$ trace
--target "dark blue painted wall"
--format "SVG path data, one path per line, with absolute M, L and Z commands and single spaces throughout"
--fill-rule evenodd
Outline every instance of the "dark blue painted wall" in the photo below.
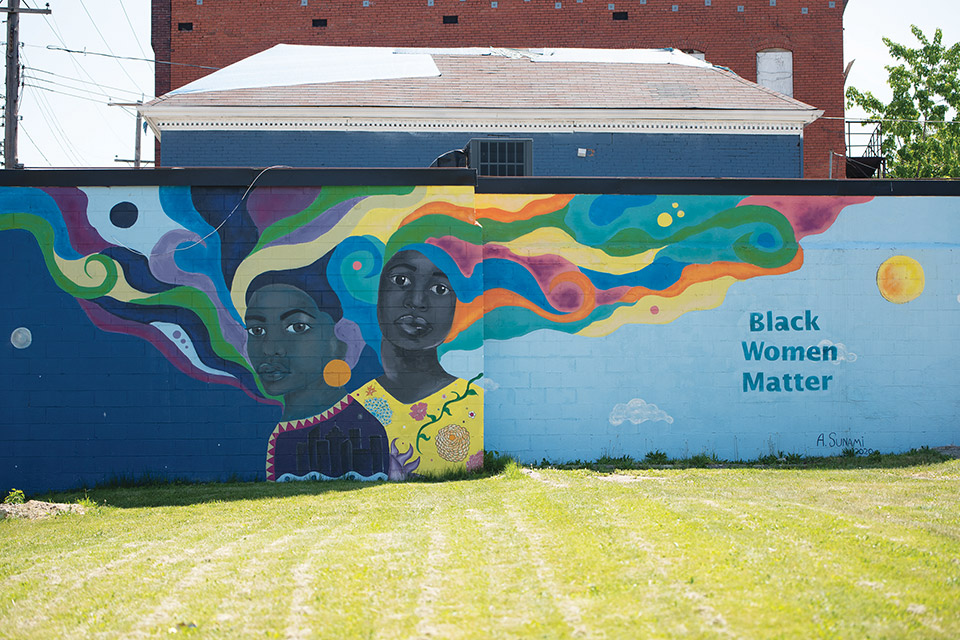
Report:
M 799 136 L 775 135 L 715 135 L 606 133 L 526 133 L 513 136 L 533 139 L 533 171 L 540 176 L 744 177 L 793 178 L 802 177 L 802 153 Z M 442 153 L 465 146 L 471 138 L 489 136 L 481 133 L 241 131 L 168 131 L 163 134 L 161 155 L 163 166 L 261 166 L 284 165 L 296 167 L 427 167 Z M 588 157 L 577 157 L 578 148 L 588 149 Z
M 28 492 L 98 484 L 118 477 L 156 477 L 213 480 L 235 476 L 264 479 L 264 445 L 280 414 L 280 408 L 256 402 L 237 389 L 202 383 L 179 372 L 158 350 L 141 338 L 105 332 L 95 327 L 76 302 L 53 283 L 33 236 L 24 231 L 0 232 L 0 298 L 5 302 L 0 318 L 0 359 L 0 386 L 5 394 L 16 394 L 20 401 L 5 403 L 0 428 L 0 491 L 15 487 Z M 19 326 L 32 331 L 32 345 L 22 350 L 13 347 L 8 337 Z

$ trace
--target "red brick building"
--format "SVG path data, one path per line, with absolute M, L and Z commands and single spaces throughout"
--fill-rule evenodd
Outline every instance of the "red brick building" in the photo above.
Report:
M 152 41 L 156 58 L 177 64 L 156 66 L 156 92 L 158 96 L 211 72 L 203 66 L 220 68 L 277 44 L 425 47 L 490 46 L 526 48 L 545 47 L 643 48 L 673 47 L 703 53 L 708 62 L 727 67 L 747 79 L 758 82 L 758 54 L 773 53 L 778 66 L 773 88 L 792 87 L 792 97 L 823 110 L 825 116 L 807 127 L 804 133 L 804 177 L 827 178 L 831 152 L 844 156 L 843 38 L 842 19 L 845 0 L 491 0 L 206 0 L 152 0 L 153 24 Z

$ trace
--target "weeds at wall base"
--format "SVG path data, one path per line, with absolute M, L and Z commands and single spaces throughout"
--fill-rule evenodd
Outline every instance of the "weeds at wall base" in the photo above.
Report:
M 577 461 L 554 463 L 544 460 L 537 466 L 564 469 L 588 469 L 603 472 L 618 470 L 709 468 L 741 468 L 830 469 L 871 468 L 893 468 L 940 463 L 952 459 L 948 455 L 925 446 L 902 453 L 890 453 L 884 454 L 877 450 L 861 455 L 854 450 L 846 451 L 836 456 L 806 456 L 802 454 L 778 452 L 753 459 L 732 461 L 720 459 L 715 453 L 702 453 L 686 458 L 670 458 L 660 450 L 648 452 L 641 461 L 628 456 L 615 457 L 602 456 L 595 461 Z
M 658 450 L 647 453 L 642 460 L 625 455 L 620 457 L 602 456 L 594 461 L 551 462 L 545 459 L 539 463 L 521 464 L 512 457 L 493 450 L 485 452 L 483 469 L 475 471 L 458 470 L 438 475 L 420 475 L 406 481 L 412 483 L 433 483 L 470 480 L 498 476 L 511 480 L 522 478 L 522 467 L 568 469 L 583 469 L 604 473 L 622 470 L 679 470 L 695 468 L 824 469 L 895 468 L 942 463 L 952 457 L 925 446 L 902 453 L 882 453 L 875 450 L 865 455 L 844 453 L 837 456 L 805 456 L 801 454 L 780 452 L 749 460 L 726 461 L 713 454 L 702 453 L 686 458 L 669 458 L 667 454 Z M 207 486 L 216 487 L 250 486 L 254 484 L 277 487 L 274 491 L 279 495 L 306 484 L 315 484 L 329 490 L 345 487 L 359 488 L 380 483 L 368 483 L 346 480 L 269 484 L 262 480 L 234 475 L 225 481 L 217 482 L 192 481 L 184 478 L 165 478 L 151 473 L 138 476 L 115 476 L 92 487 L 82 486 L 73 491 L 53 492 L 38 497 L 42 500 L 75 502 L 91 508 L 99 505 L 89 494 L 101 489 L 116 489 L 149 490 L 174 486 L 191 487 Z

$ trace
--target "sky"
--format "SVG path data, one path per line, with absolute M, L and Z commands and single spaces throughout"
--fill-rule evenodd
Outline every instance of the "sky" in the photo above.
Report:
M 150 44 L 150 0 L 49 0 L 50 16 L 23 14 L 19 20 L 24 81 L 20 112 L 19 161 L 29 168 L 62 167 L 128 167 L 132 164 L 116 160 L 133 160 L 136 126 L 135 109 L 106 104 L 112 102 L 148 101 L 153 97 L 153 63 L 92 55 L 103 54 L 133 58 L 154 58 Z M 913 47 L 915 40 L 910 32 L 910 24 L 915 24 L 931 37 L 936 28 L 942 28 L 947 46 L 960 40 L 960 15 L 956 0 L 914 0 L 906 6 L 901 0 L 850 0 L 844 13 L 845 63 L 855 60 L 846 84 L 870 91 L 885 101 L 890 97 L 884 66 L 892 63 L 880 38 L 884 36 Z M 153 134 L 148 131 L 142 138 L 142 159 L 153 160 Z M 47 4 L 38 0 L 21 0 L 23 6 L 38 8 Z M 86 55 L 51 49 L 47 47 L 85 51 Z M 860 117 L 864 114 L 851 109 L 846 117 Z M 903 15 L 905 6 L 911 7 L 910 15 Z M 2 32 L 6 41 L 6 25 Z

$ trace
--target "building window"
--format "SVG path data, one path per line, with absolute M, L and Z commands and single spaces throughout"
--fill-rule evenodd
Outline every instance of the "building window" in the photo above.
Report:
M 757 52 L 757 83 L 791 97 L 793 96 L 793 77 L 792 52 L 786 49 L 772 48 Z
M 694 49 L 682 49 L 682 52 L 687 54 L 701 61 L 705 61 L 705 53 L 701 51 Z
M 532 139 L 496 138 L 476 138 L 469 141 L 469 166 L 476 169 L 479 175 L 486 176 L 527 176 L 532 175 Z

